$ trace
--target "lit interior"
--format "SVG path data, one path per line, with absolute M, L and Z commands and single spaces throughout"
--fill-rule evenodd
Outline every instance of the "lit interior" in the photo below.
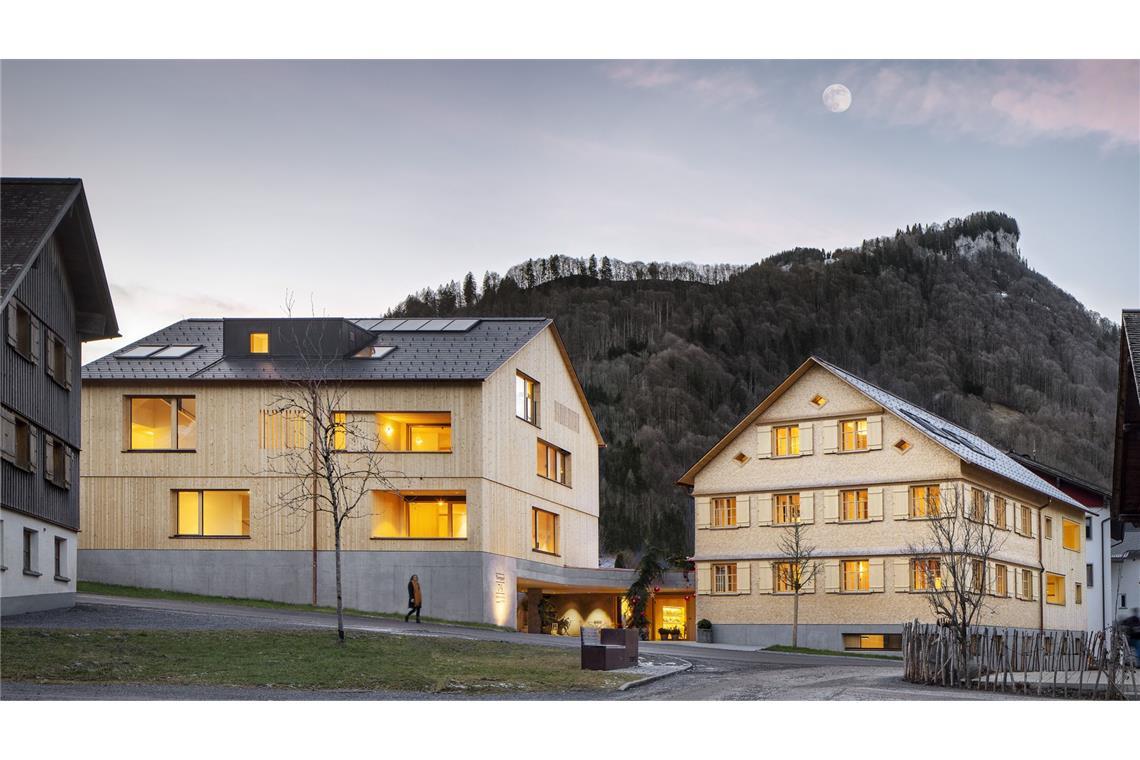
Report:
M 920 591 L 927 590 L 942 590 L 942 582 L 940 561 L 934 557 L 930 559 L 918 559 L 913 562 L 913 588 Z
M 376 412 L 377 435 L 381 450 L 394 451 L 427 452 L 448 452 L 452 450 L 451 412 L 428 412 L 406 413 Z
M 163 398 L 131 398 L 131 449 L 162 450 L 175 448 L 173 439 L 172 418 L 173 399 Z
M 178 535 L 223 536 L 249 536 L 250 530 L 249 491 L 218 491 L 208 490 L 206 491 L 181 491 L 177 493 Z
M 252 332 L 249 334 L 250 344 L 250 354 L 265 354 L 269 353 L 269 337 L 268 333 L 262 332 Z
M 464 494 L 432 495 L 401 494 L 373 490 L 372 536 L 376 538 L 467 538 L 467 507 Z
M 843 567 L 843 589 L 846 591 L 869 591 L 869 560 L 847 560 L 842 563 Z
M 782 426 L 774 428 L 775 444 L 775 452 L 776 456 L 794 456 L 800 454 L 799 426 Z
M 798 522 L 800 518 L 800 498 L 799 493 L 791 493 L 789 494 L 778 494 L 774 496 L 773 507 L 773 522 L 780 524 L 786 524 Z
M 713 523 L 714 527 L 727 527 L 736 525 L 737 521 L 737 506 L 735 497 L 718 497 L 712 499 L 711 506 Z
M 1077 522 L 1062 518 L 1062 538 L 1064 548 L 1076 551 L 1079 551 L 1081 547 L 1081 530 L 1080 526 Z
M 1046 597 L 1046 601 L 1051 604 L 1061 605 L 1065 604 L 1065 587 L 1064 576 L 1051 573 L 1045 573 Z
M 849 451 L 866 449 L 868 445 L 867 440 L 867 419 L 859 419 L 857 420 L 849 420 L 841 422 L 842 444 L 842 450 Z
M 940 487 L 936 485 L 925 485 L 911 487 L 911 515 L 917 517 L 935 516 L 940 514 Z
M 842 511 L 841 519 L 844 521 L 852 521 L 865 520 L 869 518 L 868 507 L 868 493 L 866 489 L 853 489 L 841 491 Z
M 557 553 L 557 529 L 558 515 L 538 509 L 534 509 L 534 546 L 536 550 L 552 553 Z
M 538 424 L 538 390 L 539 384 L 533 380 L 520 374 L 516 374 L 516 416 L 534 424 Z

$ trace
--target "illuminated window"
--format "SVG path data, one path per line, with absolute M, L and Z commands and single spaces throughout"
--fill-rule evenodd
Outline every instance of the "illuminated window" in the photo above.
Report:
M 773 497 L 773 522 L 777 524 L 790 524 L 798 522 L 800 518 L 800 498 L 799 493 L 792 493 L 788 494 L 778 494 Z
M 846 592 L 869 591 L 869 560 L 844 560 L 842 564 L 842 590 Z
M 264 332 L 250 332 L 249 337 L 250 354 L 269 354 L 269 334 Z
M 975 522 L 980 522 L 984 523 L 986 520 L 986 512 L 987 508 L 985 492 L 975 488 L 972 492 L 971 517 Z
M 553 554 L 558 554 L 558 515 L 538 508 L 532 508 L 533 524 L 532 528 L 533 550 Z
M 717 497 L 712 499 L 711 503 L 712 517 L 712 523 L 713 527 L 731 527 L 737 525 L 737 506 L 735 497 Z
M 1043 523 L 1043 530 L 1044 538 L 1051 541 L 1053 537 L 1053 522 L 1051 517 L 1045 516 Z
M 177 511 L 177 536 L 248 537 L 250 533 L 249 491 L 233 490 L 180 490 L 175 492 Z
M 392 412 L 376 412 L 377 438 L 380 445 L 380 450 L 418 452 L 450 452 L 452 448 L 451 412 L 418 412 L 414 413 Z
M 901 453 L 905 453 L 913 446 L 909 442 L 904 439 L 900 439 L 894 444 L 894 448 Z
M 800 454 L 799 428 L 797 424 L 792 426 L 786 426 L 774 427 L 773 432 L 774 441 L 773 450 L 775 456 L 796 456 Z
M 372 538 L 462 539 L 467 537 L 467 505 L 464 493 L 444 494 L 400 494 L 376 490 L 372 491 Z
M 1074 586 L 1074 601 L 1076 605 L 1081 605 L 1083 602 L 1083 592 L 1082 583 L 1076 582 Z
M 845 650 L 858 650 L 863 649 L 893 651 L 899 651 L 902 647 L 901 634 L 871 634 L 843 633 L 843 640 Z
M 516 400 L 516 416 L 534 425 L 539 426 L 538 406 L 539 402 L 539 383 L 531 378 L 521 373 L 516 373 Z
M 1008 596 L 1008 566 L 999 563 L 994 565 L 994 592 L 995 596 L 1002 597 Z
M 540 477 L 570 486 L 570 467 L 571 453 L 539 439 L 537 443 L 537 473 Z
M 910 517 L 933 517 L 940 515 L 940 487 L 936 485 L 922 485 L 910 487 Z
M 999 496 L 995 494 L 994 499 L 994 526 L 999 529 L 1003 530 L 1007 529 L 1007 500 L 1003 497 Z
M 1081 547 L 1081 528 L 1079 523 L 1062 517 L 1062 542 L 1064 548 L 1074 551 L 1080 551 Z
M 866 450 L 868 446 L 867 434 L 868 424 L 866 418 L 854 420 L 848 420 L 840 423 L 840 442 L 842 451 L 855 451 Z
M 739 464 L 743 464 L 747 462 L 748 458 L 743 452 L 738 452 L 734 458 L 735 461 Z
M 284 410 L 261 410 L 260 415 L 259 438 L 259 448 L 271 450 L 305 448 L 309 446 L 310 423 L 308 416 L 304 411 L 296 409 Z
M 916 591 L 933 591 L 942 590 L 943 584 L 939 558 L 921 558 L 912 561 L 912 589 Z
M 713 586 L 713 593 L 735 593 L 737 590 L 737 565 L 734 563 L 712 564 Z
M 328 431 L 332 438 L 332 448 L 337 451 L 343 451 L 347 450 L 348 429 L 347 420 L 347 413 L 341 412 L 334 412 L 332 416 L 332 424 L 330 430 Z
M 1032 518 L 1033 514 L 1031 508 L 1027 505 L 1022 505 L 1019 510 L 1021 516 L 1018 533 L 1025 536 L 1030 537 L 1034 536 L 1033 529 Z
M 1022 578 L 1022 593 L 1021 595 L 1024 599 L 1032 601 L 1034 599 L 1033 588 L 1033 574 L 1031 570 L 1027 569 L 1023 569 L 1021 572 Z
M 796 591 L 796 587 L 800 584 L 803 568 L 801 564 L 797 562 L 778 562 L 773 565 L 774 579 L 774 587 L 777 592 L 784 593 L 791 593 Z
M 841 507 L 840 521 L 859 521 L 868 519 L 868 491 L 864 489 L 852 489 L 840 491 Z
M 828 400 L 820 394 L 815 394 L 810 401 L 815 406 L 820 408 L 826 404 Z
M 192 450 L 196 448 L 196 401 L 194 397 L 129 397 L 130 450 Z
M 1057 605 L 1065 605 L 1065 576 L 1053 573 L 1045 573 L 1045 594 L 1047 603 Z

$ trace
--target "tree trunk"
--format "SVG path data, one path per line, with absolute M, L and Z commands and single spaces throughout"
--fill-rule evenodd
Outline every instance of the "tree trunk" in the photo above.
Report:
M 792 639 L 792 647 L 796 648 L 798 644 L 798 619 L 799 597 L 799 591 L 797 590 L 794 595 L 793 608 Z
M 338 643 L 343 644 L 345 640 L 343 617 L 342 586 L 341 561 L 341 525 L 335 514 L 334 516 L 335 560 L 336 608 L 337 612 Z

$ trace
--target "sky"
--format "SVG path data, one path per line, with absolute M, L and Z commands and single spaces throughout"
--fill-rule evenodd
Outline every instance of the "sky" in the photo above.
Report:
M 1019 220 L 1022 252 L 1031 266 L 1092 309 L 1117 322 L 1121 308 L 1140 306 L 1140 63 L 1133 61 L 988 62 L 826 61 L 258 61 L 5 61 L 0 64 L 0 169 L 4 176 L 69 176 L 83 179 L 124 339 L 85 345 L 87 361 L 184 317 L 282 315 L 287 291 L 295 293 L 298 313 L 377 317 L 412 292 L 485 270 L 501 272 L 529 257 L 605 255 L 624 260 L 749 264 L 790 247 L 847 247 L 911 224 L 939 222 L 980 210 L 1004 211 Z M 820 96 L 834 82 L 850 88 L 851 108 L 833 113 Z

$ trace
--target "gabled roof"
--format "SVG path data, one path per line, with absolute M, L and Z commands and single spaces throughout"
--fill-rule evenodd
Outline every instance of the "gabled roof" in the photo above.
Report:
M 71 284 L 76 310 L 77 328 L 83 340 L 118 337 L 118 325 L 82 182 L 78 179 L 4 178 L 0 180 L 0 308 L 6 305 L 50 239 L 56 235 L 61 243 L 61 258 Z
M 677 482 L 683 485 L 692 485 L 695 475 L 765 411 L 797 380 L 812 366 L 820 366 L 884 409 L 913 427 L 920 433 L 957 456 L 961 460 L 1083 511 L 1089 511 L 1073 499 L 1012 459 L 1000 450 L 972 433 L 817 357 L 811 356 L 786 380 Z

